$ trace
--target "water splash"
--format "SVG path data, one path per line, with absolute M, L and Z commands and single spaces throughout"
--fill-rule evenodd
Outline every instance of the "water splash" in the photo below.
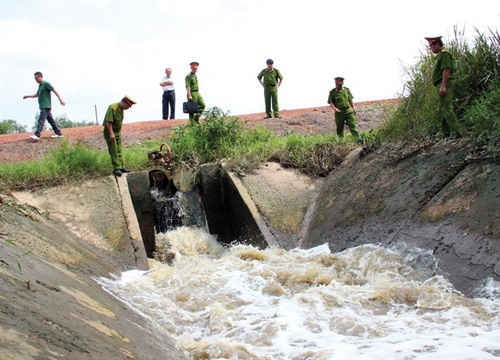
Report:
M 455 290 L 445 278 L 438 276 L 423 278 L 421 269 L 414 269 L 405 261 L 406 255 L 377 246 L 367 245 L 332 254 L 326 245 L 307 250 L 257 249 L 250 246 L 239 245 L 228 248 L 221 247 L 212 236 L 199 229 L 182 227 L 163 235 L 176 256 L 172 267 L 155 262 L 148 272 L 129 271 L 114 279 L 99 279 L 100 283 L 109 291 L 149 318 L 164 331 L 168 332 L 193 359 L 437 359 L 496 359 L 500 354 L 500 299 L 467 298 Z

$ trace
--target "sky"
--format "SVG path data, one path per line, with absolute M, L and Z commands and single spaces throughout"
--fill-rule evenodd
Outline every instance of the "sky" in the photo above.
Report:
M 497 29 L 500 22 L 500 2 L 487 0 L 468 2 L 452 0 L 389 1 L 287 0 L 62 0 L 0 1 L 0 119 L 13 119 L 31 128 L 38 110 L 36 99 L 21 100 L 23 95 L 36 93 L 37 86 L 32 73 L 42 71 L 45 79 L 53 85 L 67 103 L 63 108 L 53 95 L 53 115 L 69 117 L 72 121 L 95 121 L 95 105 L 100 123 L 108 105 L 119 100 L 126 94 L 138 102 L 126 114 L 126 122 L 161 119 L 161 89 L 159 83 L 167 66 L 172 67 L 177 99 L 177 118 L 184 118 L 182 103 L 185 99 L 184 80 L 192 60 L 200 61 L 198 75 L 201 93 L 208 107 L 217 106 L 235 115 L 264 111 L 263 91 L 255 78 L 270 57 L 285 78 L 279 93 L 280 108 L 285 109 L 324 106 L 335 75 L 343 75 L 357 102 L 396 97 L 402 93 L 406 77 L 405 68 L 413 64 L 425 47 L 424 36 L 443 34 L 445 42 L 453 33 L 454 25 L 464 29 L 470 37 L 475 30 Z

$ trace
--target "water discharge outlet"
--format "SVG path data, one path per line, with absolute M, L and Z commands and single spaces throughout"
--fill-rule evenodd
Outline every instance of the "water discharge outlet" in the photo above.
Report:
M 238 187 L 224 169 L 219 165 L 209 165 L 202 167 L 198 174 L 194 174 L 192 183 L 187 187 L 177 175 L 170 176 L 162 170 L 157 169 L 146 172 L 128 174 L 127 179 L 130 193 L 140 228 L 147 256 L 151 258 L 155 256 L 156 244 L 156 235 L 170 231 L 182 226 L 194 227 L 206 230 L 211 234 L 215 235 L 218 241 L 223 244 L 240 243 L 253 245 L 262 249 L 269 245 L 259 223 L 258 216 L 250 207 Z

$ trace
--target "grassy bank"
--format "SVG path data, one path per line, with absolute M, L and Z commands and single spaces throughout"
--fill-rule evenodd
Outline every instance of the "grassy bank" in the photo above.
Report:
M 455 70 L 452 81 L 455 95 L 454 104 L 454 110 L 457 116 L 462 133 L 487 143 L 495 143 L 500 135 L 500 58 L 500 34 L 493 30 L 486 33 L 476 31 L 471 41 L 467 40 L 464 32 L 455 30 L 454 37 L 444 46 L 453 55 L 455 62 Z M 379 141 L 397 141 L 407 139 L 424 139 L 440 137 L 440 122 L 437 117 L 438 99 L 437 89 L 432 85 L 433 56 L 427 51 L 422 53 L 418 62 L 412 67 L 407 70 L 409 79 L 405 87 L 405 97 L 394 115 L 378 133 Z
M 181 126 L 174 129 L 173 136 L 167 140 L 174 153 L 174 163 L 176 167 L 184 167 L 195 168 L 204 163 L 224 160 L 236 171 L 247 171 L 262 162 L 270 160 L 277 161 L 287 166 L 297 168 L 313 176 L 325 175 L 341 162 L 344 157 L 356 146 L 350 136 L 340 139 L 332 135 L 312 135 L 306 136 L 291 134 L 284 136 L 277 136 L 267 129 L 261 128 L 249 128 L 237 118 L 228 116 L 217 109 L 212 109 L 207 115 L 207 120 L 199 125 L 193 126 Z M 83 144 L 71 145 L 65 142 L 40 159 L 16 163 L 0 164 L 0 191 L 12 189 L 30 189 L 111 174 L 112 169 L 107 151 L 90 148 Z M 124 158 L 126 166 L 134 171 L 148 168 L 147 152 L 159 148 L 161 141 L 150 141 L 124 148 Z

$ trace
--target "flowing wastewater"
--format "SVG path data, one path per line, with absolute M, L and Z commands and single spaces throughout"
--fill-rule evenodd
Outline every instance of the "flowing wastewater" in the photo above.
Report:
M 407 264 L 415 259 L 414 255 L 402 256 L 395 251 L 372 245 L 359 246 L 336 254 L 330 253 L 327 245 L 305 250 L 258 249 L 251 246 L 236 245 L 226 248 L 218 244 L 215 238 L 199 228 L 181 227 L 157 236 L 160 242 L 168 242 L 176 256 L 172 266 L 155 261 L 149 271 L 128 270 L 116 278 L 99 280 L 104 288 L 155 323 L 161 331 L 165 331 L 176 339 L 179 346 L 195 359 L 489 359 L 500 358 L 500 298 L 493 284 L 486 285 L 483 291 L 491 297 L 467 298 L 458 293 L 445 278 L 438 276 L 423 278 L 426 270 Z
M 459 359 L 500 359 L 500 285 L 492 281 L 485 283 L 475 298 L 468 298 L 459 293 L 446 278 L 436 275 L 437 262 L 429 251 L 400 247 L 390 249 L 374 245 L 365 245 L 332 254 L 326 244 L 310 249 L 285 250 L 277 248 L 260 249 L 253 246 L 234 243 L 224 247 L 209 233 L 201 199 L 196 192 L 182 193 L 165 186 L 163 191 L 156 187 L 151 188 L 155 220 L 155 258 L 162 261 L 150 260 L 151 269 L 147 271 L 132 270 L 110 278 L 99 278 L 99 283 L 109 292 L 154 323 L 159 331 L 164 331 L 175 339 L 179 347 L 192 359 Z

